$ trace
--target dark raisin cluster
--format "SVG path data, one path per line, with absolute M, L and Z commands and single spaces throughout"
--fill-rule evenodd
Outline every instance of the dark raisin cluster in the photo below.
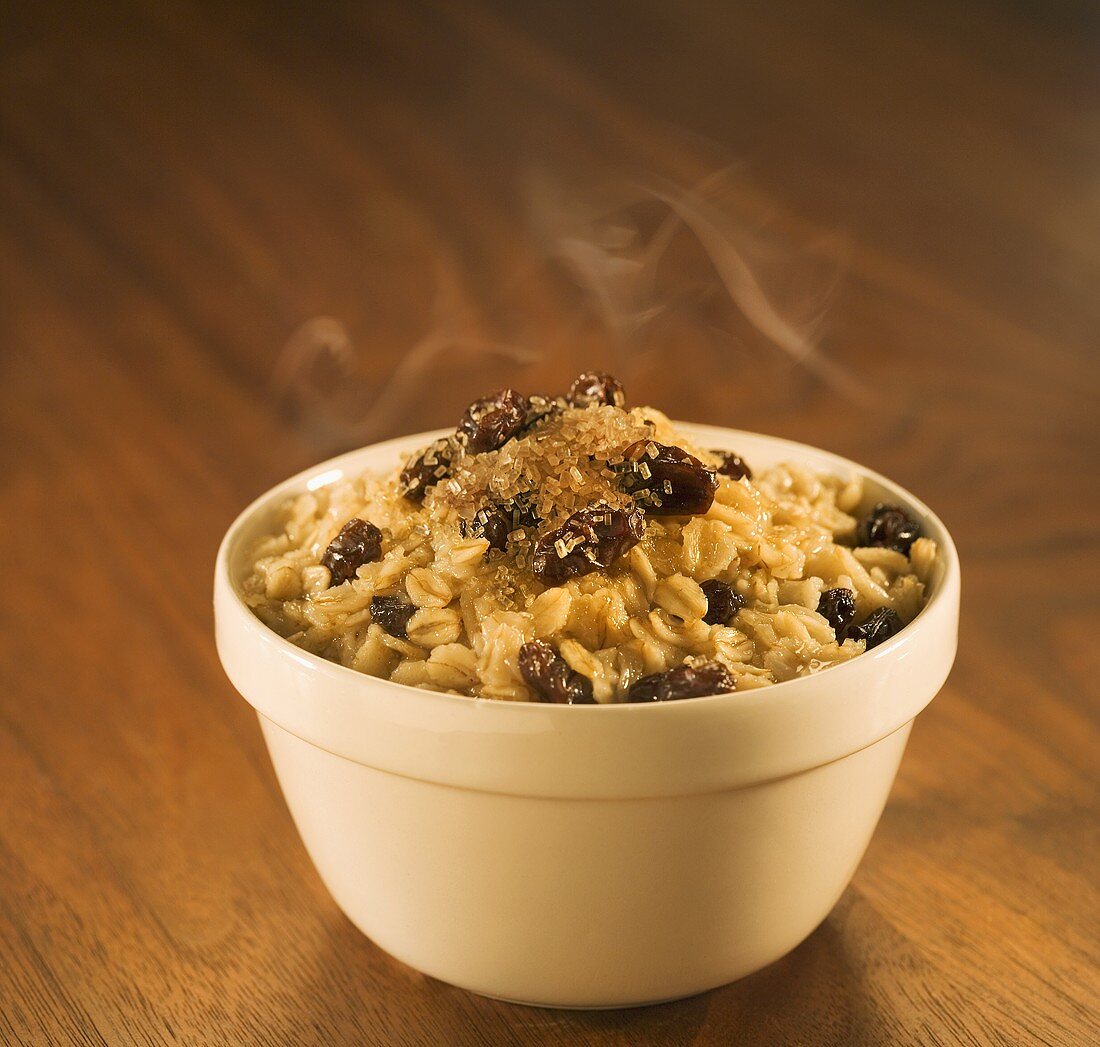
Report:
M 895 611 L 889 608 L 881 608 L 874 612 L 859 626 L 852 626 L 847 629 L 845 635 L 845 639 L 865 640 L 867 651 L 889 640 L 902 629 L 902 623 Z
M 504 551 L 507 547 L 508 535 L 512 532 L 511 517 L 501 506 L 491 505 L 479 509 L 471 521 L 462 520 L 459 524 L 460 533 L 464 537 L 486 538 L 490 549 Z
M 585 407 L 606 404 L 624 407 L 625 397 L 621 383 L 611 375 L 587 371 L 576 379 L 565 396 L 535 394 L 527 398 L 511 387 L 477 400 L 468 406 L 453 436 L 437 441 L 424 451 L 410 458 L 400 474 L 403 495 L 411 501 L 421 503 L 430 489 L 449 474 L 456 458 L 463 454 L 481 454 L 499 449 L 511 439 L 525 434 L 545 419 L 561 412 L 565 406 Z
M 843 637 L 846 629 L 854 617 L 856 609 L 854 594 L 851 590 L 842 587 L 827 590 L 821 593 L 817 610 L 829 622 L 839 642 Z
M 623 454 L 621 469 L 624 488 L 649 515 L 660 516 L 699 515 L 706 513 L 712 504 L 717 485 L 716 474 L 693 456 L 680 448 L 648 440 L 639 440 L 627 447 Z
M 617 469 L 624 492 L 632 496 L 636 508 L 618 511 L 601 504 L 575 513 L 561 527 L 540 537 L 534 548 L 532 571 L 548 586 L 606 567 L 640 540 L 644 524 L 642 513 L 655 516 L 682 516 L 706 514 L 712 503 L 717 486 L 717 473 L 680 448 L 642 439 L 627 448 Z M 401 473 L 403 494 L 413 502 L 422 502 L 427 492 L 448 475 L 459 455 L 493 452 L 568 407 L 626 406 L 623 386 L 613 375 L 592 371 L 577 376 L 564 396 L 534 395 L 528 398 L 509 388 L 474 401 L 466 410 L 453 436 L 438 441 L 408 461 Z M 514 530 L 538 527 L 540 521 L 521 504 L 485 504 L 472 519 L 459 524 L 463 534 L 486 538 L 491 549 L 504 551 Z M 737 593 L 716 591 L 709 598 L 708 619 L 729 621 L 740 605 Z M 736 478 L 753 475 L 747 465 L 735 454 L 717 451 L 722 463 L 717 471 Z
M 411 458 L 401 472 L 400 477 L 404 497 L 416 503 L 422 503 L 428 490 L 449 474 L 454 459 L 458 452 L 454 437 L 434 441 L 429 447 Z
M 921 526 L 903 508 L 879 502 L 860 523 L 857 532 L 858 545 L 863 546 L 890 548 L 907 555 L 913 543 L 921 534 Z
M 537 640 L 523 644 L 519 650 L 518 663 L 521 673 L 538 701 L 561 704 L 593 704 L 592 684 L 587 677 L 571 669 L 562 657 L 545 641 Z
M 744 597 L 730 585 L 717 579 L 703 581 L 700 586 L 707 599 L 707 610 L 703 620 L 707 623 L 714 625 L 726 625 L 744 605 Z
M 731 452 L 718 450 L 711 452 L 719 458 L 720 462 L 717 472 L 732 479 L 737 480 L 744 478 L 752 479 L 753 473 L 748 464 L 738 455 Z
M 527 399 L 527 411 L 524 423 L 521 429 L 521 433 L 525 433 L 533 428 L 546 419 L 554 417 L 564 409 L 565 401 L 563 397 L 557 397 L 540 394 L 534 394 Z
M 500 448 L 523 428 L 527 420 L 529 404 L 527 399 L 515 390 L 509 388 L 475 401 L 468 407 L 457 429 L 458 436 L 470 454 L 486 453 Z
M 509 536 L 518 529 L 535 529 L 540 522 L 532 504 L 530 496 L 521 495 L 504 504 L 491 503 L 478 510 L 471 521 L 459 521 L 460 532 L 463 536 L 484 537 L 492 550 L 504 551 L 507 547 Z
M 633 703 L 674 700 L 727 693 L 735 690 L 735 681 L 727 669 L 718 662 L 710 661 L 697 666 L 684 665 L 662 672 L 643 677 L 631 686 L 627 694 L 627 701 Z
M 382 532 L 374 524 L 359 518 L 352 518 L 330 543 L 321 558 L 322 565 L 329 569 L 331 577 L 330 586 L 335 586 L 355 577 L 359 567 L 378 560 L 381 556 Z
M 407 638 L 407 629 L 408 621 L 416 611 L 416 606 L 398 596 L 373 596 L 371 603 L 371 614 L 373 621 L 380 625 L 383 630 L 392 636 L 403 639 Z
M 614 509 L 602 504 L 581 510 L 570 516 L 562 526 L 541 536 L 535 544 L 532 561 L 532 573 L 548 586 L 558 586 L 570 579 L 609 566 L 641 539 L 644 529 L 643 515 L 639 510 Z
M 865 641 L 867 651 L 891 638 L 904 626 L 894 609 L 882 608 L 872 613 L 861 625 L 853 625 L 856 609 L 855 597 L 852 591 L 842 586 L 824 591 L 820 596 L 817 610 L 828 622 L 833 629 L 838 643 L 848 639 Z
M 625 395 L 622 384 L 611 375 L 600 372 L 584 372 L 572 384 L 565 400 L 572 406 L 583 407 L 609 405 L 621 408 L 625 406 Z

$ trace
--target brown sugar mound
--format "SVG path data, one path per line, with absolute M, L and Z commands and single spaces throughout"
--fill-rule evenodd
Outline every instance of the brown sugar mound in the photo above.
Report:
M 449 478 L 439 483 L 428 497 L 426 506 L 438 512 L 453 510 L 463 521 L 470 521 L 489 504 L 510 511 L 522 506 L 522 515 L 535 518 L 534 524 L 541 532 L 558 526 L 574 513 L 599 502 L 615 509 L 632 505 L 632 498 L 624 492 L 616 467 L 622 464 L 624 450 L 637 440 L 651 436 L 654 425 L 638 413 L 607 405 L 583 408 L 566 408 L 543 418 L 529 430 L 493 452 L 463 455 L 454 463 Z M 528 532 L 511 539 L 518 544 L 529 544 L 537 536 Z

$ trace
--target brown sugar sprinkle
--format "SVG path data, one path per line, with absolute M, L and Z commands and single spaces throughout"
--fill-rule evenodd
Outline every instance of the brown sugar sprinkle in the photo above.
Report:
M 583 408 L 567 408 L 541 422 L 535 435 L 515 437 L 496 451 L 462 457 L 454 465 L 450 477 L 438 483 L 429 498 L 428 507 L 443 513 L 453 509 L 461 519 L 470 520 L 488 502 L 506 506 L 518 499 L 529 504 L 539 531 L 553 530 L 574 513 L 599 502 L 613 509 L 631 506 L 632 498 L 624 492 L 615 466 L 621 465 L 624 449 L 650 434 L 652 427 L 640 412 L 605 405 Z M 537 527 L 524 527 L 524 541 L 534 541 Z

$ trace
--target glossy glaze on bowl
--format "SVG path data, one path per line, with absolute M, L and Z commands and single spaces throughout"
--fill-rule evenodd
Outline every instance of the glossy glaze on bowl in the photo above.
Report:
M 873 495 L 908 506 L 941 549 L 942 565 L 927 606 L 913 623 L 881 647 L 823 673 L 748 692 L 655 705 L 569 706 L 497 702 L 422 691 L 374 679 L 301 651 L 265 627 L 240 601 L 237 585 L 247 567 L 248 547 L 267 530 L 287 495 L 369 469 L 384 470 L 436 434 L 421 434 L 343 455 L 284 483 L 253 503 L 230 528 L 217 558 L 215 604 L 219 653 L 232 682 L 258 712 L 279 780 L 307 849 L 338 905 L 380 946 L 421 971 L 488 995 L 557 1006 L 610 1006 L 658 1001 L 697 992 L 754 971 L 792 949 L 825 917 L 852 876 L 885 803 L 913 718 L 940 689 L 955 655 L 959 591 L 958 562 L 950 536 L 927 507 L 885 479 L 840 458 L 790 442 L 729 430 L 684 425 L 705 446 L 736 450 L 757 467 L 791 459 L 824 471 L 863 473 Z

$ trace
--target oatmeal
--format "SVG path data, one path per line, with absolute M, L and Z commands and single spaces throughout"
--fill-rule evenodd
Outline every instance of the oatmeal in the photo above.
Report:
M 696 446 L 653 408 L 628 408 L 622 386 L 609 374 L 582 374 L 563 396 L 524 395 L 511 388 L 471 403 L 452 435 L 417 451 L 388 476 L 368 475 L 297 496 L 284 507 L 278 532 L 259 541 L 244 589 L 246 603 L 271 628 L 303 649 L 365 673 L 412 686 L 484 698 L 574 704 L 663 701 L 756 688 L 814 673 L 858 656 L 895 635 L 923 608 L 938 549 L 903 508 L 867 503 L 860 477 L 836 478 L 793 463 L 755 470 L 735 452 Z

